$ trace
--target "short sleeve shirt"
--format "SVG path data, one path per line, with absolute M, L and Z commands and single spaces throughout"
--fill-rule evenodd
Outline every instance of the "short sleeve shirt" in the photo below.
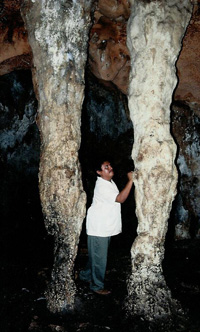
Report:
M 121 203 L 116 202 L 116 198 L 119 193 L 119 191 L 116 185 L 113 180 L 109 181 L 102 178 L 98 176 L 95 186 L 93 200 L 92 204 L 88 210 L 87 214 L 86 223 L 86 229 L 88 235 L 104 237 L 116 235 L 120 233 L 122 229 L 121 214 Z

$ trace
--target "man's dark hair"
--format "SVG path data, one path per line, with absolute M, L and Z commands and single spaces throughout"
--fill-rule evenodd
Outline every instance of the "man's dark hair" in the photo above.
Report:
M 110 157 L 105 157 L 107 156 L 99 158 L 96 160 L 95 159 L 95 163 L 94 167 L 95 171 L 101 171 L 101 166 L 105 161 L 109 161 L 111 164 L 112 166 L 112 161 Z

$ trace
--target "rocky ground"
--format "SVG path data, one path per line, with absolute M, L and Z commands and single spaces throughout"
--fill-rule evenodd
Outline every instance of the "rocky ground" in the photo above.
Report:
M 129 251 L 130 241 L 121 236 L 114 238 L 110 248 L 108 267 L 106 277 L 106 286 L 112 290 L 112 294 L 106 297 L 95 294 L 90 291 L 88 285 L 80 281 L 77 276 L 79 272 L 84 266 L 87 259 L 87 252 L 84 238 L 81 242 L 75 270 L 77 289 L 77 306 L 75 314 L 59 316 L 50 315 L 46 308 L 44 292 L 49 275 L 52 262 L 52 241 L 49 237 L 40 239 L 35 234 L 35 238 L 23 240 L 16 231 L 5 235 L 1 239 L 2 248 L 1 255 L 1 279 L 0 332 L 23 331 L 43 332 L 60 331 L 65 332 L 86 331 L 90 332 L 109 331 L 129 331 L 138 332 L 153 331 L 164 331 L 169 332 L 169 329 L 163 326 L 158 328 L 153 324 L 149 324 L 141 318 L 136 318 L 130 321 L 126 318 L 126 313 L 123 309 L 123 305 L 126 294 L 126 280 L 130 267 L 130 260 Z M 166 255 L 163 266 L 166 279 L 174 297 L 180 301 L 185 312 L 185 317 L 175 319 L 170 331 L 200 332 L 200 317 L 199 313 L 200 301 L 200 265 L 199 261 L 200 247 L 200 240 L 191 240 L 174 242 L 170 241 L 166 248 Z

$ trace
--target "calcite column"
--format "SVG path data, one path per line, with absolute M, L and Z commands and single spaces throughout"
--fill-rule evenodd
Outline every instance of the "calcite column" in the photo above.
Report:
M 130 81 L 128 97 L 130 113 L 134 127 L 134 143 L 132 155 L 136 168 L 134 178 L 136 206 L 136 212 L 138 219 L 137 237 L 131 249 L 132 265 L 132 271 L 128 283 L 127 308 L 131 314 L 143 315 L 147 320 L 165 316 L 171 314 L 173 303 L 170 292 L 167 287 L 162 272 L 162 262 L 164 255 L 164 244 L 168 220 L 173 200 L 176 194 L 177 176 L 177 170 L 174 162 L 176 155 L 176 145 L 170 133 L 170 106 L 174 89 L 177 83 L 176 70 L 175 64 L 181 48 L 181 42 L 191 15 L 192 7 L 190 0 L 160 0 L 154 1 L 146 0 L 131 0 L 131 15 L 127 26 L 128 42 L 131 58 L 131 66 Z
M 25 0 L 22 9 L 22 13 L 28 33 L 29 41 L 33 52 L 34 70 L 34 80 L 39 103 L 38 116 L 37 121 L 41 136 L 41 151 L 39 183 L 41 202 L 47 231 L 54 236 L 55 243 L 54 254 L 54 263 L 51 280 L 46 295 L 48 307 L 51 312 L 61 312 L 75 309 L 75 286 L 73 278 L 73 270 L 82 223 L 85 213 L 85 204 L 86 198 L 82 186 L 80 167 L 78 157 L 81 135 L 80 131 L 81 119 L 81 110 L 84 94 L 84 71 L 87 54 L 87 45 L 90 20 L 91 0 L 76 0 Z

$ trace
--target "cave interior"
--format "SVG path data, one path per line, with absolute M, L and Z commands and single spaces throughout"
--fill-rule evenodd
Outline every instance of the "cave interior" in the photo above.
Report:
M 135 212 L 134 187 L 129 197 L 122 207 L 123 231 L 121 235 L 113 239 L 110 250 L 106 280 L 113 288 L 115 295 L 112 299 L 97 299 L 88 291 L 87 287 L 76 280 L 81 299 L 88 303 L 88 311 L 83 311 L 79 318 L 52 317 L 45 310 L 43 292 L 50 274 L 53 258 L 53 237 L 47 234 L 44 224 L 39 195 L 38 178 L 40 155 L 40 134 L 36 123 L 38 102 L 34 91 L 31 71 L 32 57 L 30 48 L 19 11 L 20 1 L 4 1 L 1 6 L 0 21 L 1 26 L 0 85 L 0 185 L 1 205 L 0 211 L 1 229 L 1 271 L 2 287 L 1 320 L 0 324 L 2 332 L 11 331 L 15 326 L 15 331 L 82 331 L 103 331 L 109 329 L 114 331 L 123 330 L 120 318 L 120 310 L 126 289 L 126 280 L 130 266 L 130 248 L 137 234 L 137 218 Z M 200 269 L 199 265 L 200 237 L 200 170 L 199 166 L 200 106 L 199 82 L 200 64 L 197 58 L 200 44 L 196 42 L 199 37 L 199 2 L 195 7 L 191 21 L 184 40 L 177 66 L 179 81 L 173 96 L 171 108 L 171 133 L 177 145 L 176 164 L 179 172 L 178 191 L 171 210 L 165 244 L 165 258 L 163 262 L 164 275 L 173 296 L 179 300 L 188 314 L 189 319 L 182 328 L 176 331 L 200 331 L 200 322 L 198 313 L 200 302 Z M 111 160 L 115 171 L 115 180 L 120 190 L 126 182 L 126 172 L 135 169 L 131 154 L 134 139 L 134 130 L 128 107 L 127 95 L 130 60 L 126 44 L 125 27 L 130 13 L 128 6 L 118 7 L 114 16 L 108 9 L 106 1 L 99 1 L 99 7 L 94 16 L 94 22 L 90 32 L 89 52 L 85 73 L 85 97 L 82 108 L 81 131 L 81 144 L 79 152 L 79 158 L 81 165 L 83 186 L 87 196 L 87 208 L 91 204 L 96 175 L 94 171 L 94 162 L 99 155 Z M 75 267 L 75 279 L 87 260 L 85 225 L 84 220 Z M 149 331 L 149 326 L 144 322 L 136 319 L 133 331 Z M 110 66 L 104 67 L 108 57 Z M 100 54 L 104 54 L 104 60 L 100 59 Z

